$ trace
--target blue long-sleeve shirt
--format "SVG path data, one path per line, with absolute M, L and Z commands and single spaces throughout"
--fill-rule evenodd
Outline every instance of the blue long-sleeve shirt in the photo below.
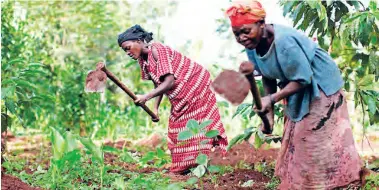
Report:
M 303 34 L 292 28 L 280 25 L 274 24 L 274 40 L 268 52 L 262 57 L 257 54 L 255 50 L 246 50 L 249 59 L 255 66 L 256 70 L 264 76 L 270 79 L 278 79 L 281 83 L 286 84 L 291 81 L 296 81 L 307 86 L 301 90 L 287 98 L 286 114 L 291 120 L 296 122 L 301 120 L 305 115 L 309 113 L 310 104 L 313 99 L 320 97 L 319 88 L 328 96 L 337 92 L 343 85 L 343 80 L 339 69 L 336 64 L 326 51 L 321 48 L 309 38 Z

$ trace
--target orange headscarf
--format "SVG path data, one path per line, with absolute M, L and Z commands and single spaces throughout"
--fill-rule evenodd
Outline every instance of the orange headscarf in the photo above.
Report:
M 229 17 L 231 21 L 231 25 L 234 26 L 241 26 L 244 24 L 251 24 L 259 21 L 264 19 L 266 15 L 266 13 L 261 4 L 261 3 L 256 0 L 236 0 L 231 7 L 227 9 L 226 13 Z

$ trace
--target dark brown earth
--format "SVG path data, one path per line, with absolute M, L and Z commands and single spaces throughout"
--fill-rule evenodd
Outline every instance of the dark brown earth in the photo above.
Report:
M 221 152 L 217 151 L 210 153 L 210 162 L 212 165 L 225 166 L 229 166 L 234 169 L 218 176 L 216 181 L 212 181 L 210 176 L 207 176 L 202 179 L 203 189 L 219 189 L 223 190 L 236 189 L 265 189 L 266 184 L 270 181 L 270 178 L 266 176 L 261 172 L 256 171 L 253 169 L 255 164 L 264 163 L 269 164 L 274 162 L 278 153 L 278 149 L 256 149 L 246 142 L 235 145 L 227 154 L 226 156 L 222 156 Z M 169 165 L 159 168 L 141 168 L 132 163 L 120 162 L 116 154 L 105 153 L 105 160 L 106 164 L 116 165 L 120 166 L 125 170 L 142 173 L 151 173 L 157 171 L 161 172 L 161 171 L 169 169 Z M 2 189 L 39 189 L 30 186 L 19 179 L 13 176 L 2 173 Z M 132 143 L 124 140 L 113 142 L 106 142 L 105 145 L 121 149 L 125 146 L 129 148 L 133 147 Z M 174 182 L 184 182 L 190 178 L 190 175 L 177 175 L 169 173 L 164 173 L 163 175 L 170 178 Z M 243 184 L 250 180 L 254 181 L 253 182 L 251 187 L 242 187 Z M 34 152 L 33 149 L 26 148 L 24 152 Z M 27 167 L 25 169 L 28 174 L 34 172 Z M 43 162 L 47 170 L 49 162 Z M 121 171 L 111 170 L 110 173 L 118 173 Z M 372 162 L 378 158 L 373 157 L 369 159 Z M 132 152 L 137 152 L 134 150 L 128 150 Z
M 267 177 L 262 175 L 262 173 L 249 169 L 238 169 L 231 173 L 229 173 L 223 176 L 219 177 L 217 181 L 217 185 L 210 183 L 210 180 L 206 182 L 204 188 L 207 189 L 218 189 L 222 190 L 243 189 L 250 189 L 261 190 L 265 189 L 265 184 L 271 180 Z M 242 187 L 243 184 L 249 180 L 253 180 L 252 186 L 246 187 Z
M 4 190 L 38 190 L 41 188 L 36 188 L 32 187 L 27 184 L 23 182 L 18 178 L 10 175 L 4 174 L 2 174 L 1 179 L 1 189 Z
M 229 151 L 227 155 L 223 158 L 220 152 L 217 150 L 210 155 L 212 165 L 225 166 L 230 166 L 236 169 L 232 172 L 226 173 L 218 178 L 216 183 L 212 182 L 209 177 L 205 178 L 203 182 L 204 189 L 230 190 L 239 189 L 255 189 L 259 190 L 265 188 L 266 183 L 270 181 L 270 178 L 265 176 L 261 173 L 256 171 L 253 169 L 238 169 L 238 165 L 242 163 L 246 166 L 253 168 L 255 163 L 264 163 L 262 162 L 270 163 L 274 161 L 278 152 L 278 149 L 267 149 L 269 150 L 259 149 L 257 150 L 246 142 L 236 145 Z M 188 180 L 192 176 L 186 175 L 186 176 L 171 174 L 166 175 L 171 178 L 171 180 L 175 182 L 180 181 L 184 181 Z M 253 180 L 253 185 L 249 187 L 242 187 L 243 184 L 249 180 Z
M 253 164 L 259 162 L 265 162 L 269 163 L 275 161 L 276 158 L 278 153 L 279 149 L 270 149 L 266 150 L 262 148 L 258 149 L 256 149 L 251 145 L 246 142 L 243 142 L 243 143 L 236 145 L 227 153 L 226 157 L 222 157 L 221 153 L 218 151 L 213 152 L 210 156 L 211 160 L 211 164 L 218 165 L 228 165 L 235 166 L 241 162 L 243 162 L 249 164 Z

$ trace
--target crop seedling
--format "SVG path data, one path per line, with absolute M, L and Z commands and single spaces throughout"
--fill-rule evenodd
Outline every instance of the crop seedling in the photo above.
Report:
M 219 131 L 217 130 L 212 130 L 206 131 L 206 127 L 212 123 L 212 120 L 206 120 L 199 124 L 196 120 L 191 119 L 187 122 L 186 126 L 186 130 L 183 131 L 178 134 L 178 140 L 183 141 L 190 139 L 195 136 L 200 135 L 204 135 L 209 139 L 201 140 L 203 141 L 198 141 L 197 143 L 199 147 L 208 143 L 210 139 L 217 137 L 219 135 Z M 220 171 L 219 167 L 213 165 L 209 165 L 209 159 L 206 155 L 202 153 L 200 148 L 198 156 L 196 158 L 196 163 L 199 165 L 194 169 L 192 170 L 192 174 L 196 176 L 197 178 L 194 177 L 189 179 L 186 184 L 192 185 L 195 184 L 200 178 L 200 184 L 202 188 L 202 182 L 201 178 L 204 176 L 207 171 L 210 173 L 216 173 Z

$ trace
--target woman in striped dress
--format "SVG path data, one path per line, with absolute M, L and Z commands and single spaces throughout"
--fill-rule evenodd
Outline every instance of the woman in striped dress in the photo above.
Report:
M 152 33 L 148 33 L 137 24 L 119 35 L 118 41 L 119 45 L 129 56 L 138 61 L 141 68 L 142 80 L 152 80 L 156 88 L 147 94 L 141 95 L 137 95 L 138 99 L 134 103 L 143 104 L 156 96 L 156 101 L 154 110 L 158 116 L 158 108 L 164 93 L 168 97 L 171 104 L 171 114 L 169 118 L 168 135 L 168 147 L 171 153 L 172 161 L 170 171 L 176 173 L 183 173 L 188 172 L 188 169 L 196 165 L 195 160 L 200 151 L 204 154 L 208 155 L 212 147 L 219 145 L 224 154 L 226 152 L 227 140 L 223 126 L 221 122 L 219 112 L 216 106 L 216 99 L 214 94 L 210 88 L 211 81 L 209 72 L 200 65 L 192 61 L 187 57 L 165 45 L 158 43 L 149 43 L 152 39 Z M 208 143 L 200 146 L 198 142 L 207 139 L 204 135 L 196 136 L 188 140 L 184 145 L 177 140 L 178 133 L 185 129 L 187 121 L 193 118 L 199 122 L 206 120 L 212 120 L 212 123 L 206 127 L 206 130 L 219 130 L 219 136 L 215 139 L 209 139 Z

